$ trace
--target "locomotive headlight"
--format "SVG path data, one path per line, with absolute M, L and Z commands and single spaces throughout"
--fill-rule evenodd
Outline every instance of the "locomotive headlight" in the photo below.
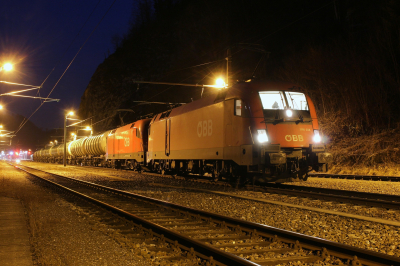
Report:
M 260 143 L 264 143 L 268 141 L 269 140 L 268 137 L 267 133 L 265 129 L 261 129 L 263 130 L 257 130 L 258 135 L 257 138 Z
M 286 116 L 288 117 L 292 117 L 293 113 L 291 109 L 287 109 L 286 112 Z
M 313 141 L 316 143 L 320 143 L 321 141 L 321 137 L 319 133 L 319 130 L 314 130 L 314 134 Z

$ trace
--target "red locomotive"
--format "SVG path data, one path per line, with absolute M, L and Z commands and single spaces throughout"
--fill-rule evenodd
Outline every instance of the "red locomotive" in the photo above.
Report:
M 281 82 L 239 82 L 228 89 L 219 91 L 215 94 L 156 115 L 151 119 L 140 120 L 108 132 L 105 145 L 93 142 L 96 146 L 106 145 L 105 152 L 92 158 L 90 152 L 79 157 L 81 162 L 95 163 L 105 166 L 135 168 L 146 167 L 153 171 L 164 172 L 189 173 L 201 175 L 208 174 L 217 179 L 239 180 L 250 179 L 271 182 L 283 182 L 307 179 L 310 170 L 325 171 L 332 160 L 332 155 L 326 152 L 326 146 L 322 143 L 315 108 L 310 98 L 295 85 Z M 49 161 L 50 154 L 39 150 L 35 156 L 35 160 Z M 75 162 L 78 158 L 69 152 L 69 162 Z

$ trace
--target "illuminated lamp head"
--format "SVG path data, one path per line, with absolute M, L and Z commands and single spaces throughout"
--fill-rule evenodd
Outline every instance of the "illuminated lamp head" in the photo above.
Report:
M 314 141 L 316 143 L 320 143 L 322 139 L 319 133 L 319 130 L 314 130 L 313 142 Z
M 257 139 L 259 143 L 263 143 L 268 142 L 269 139 L 267 133 L 265 129 L 261 129 L 263 130 L 257 130 L 258 136 L 257 134 Z
M 3 65 L 3 69 L 6 71 L 11 71 L 13 69 L 13 65 L 11 63 L 7 63 Z
M 223 79 L 222 78 L 218 78 L 216 81 L 216 87 L 221 89 L 226 87 L 226 85 Z

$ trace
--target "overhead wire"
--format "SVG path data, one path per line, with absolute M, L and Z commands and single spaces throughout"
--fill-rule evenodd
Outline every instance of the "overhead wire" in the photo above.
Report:
M 44 84 L 50 76 L 54 71 L 66 54 L 67 52 L 80 34 L 83 29 L 87 23 L 94 12 L 101 1 L 101 0 L 98 1 L 98 2 L 78 32 L 70 43 L 69 45 L 62 55 L 53 68 L 44 80 L 39 87 L 39 89 L 36 94 L 36 96 L 40 96 L 40 88 L 42 88 Z M 43 101 L 39 107 L 33 112 L 29 118 L 24 118 L 21 123 L 17 130 L 18 132 L 33 115 L 43 104 L 46 101 Z
M 65 70 L 50 92 L 47 97 L 48 98 L 54 90 L 73 62 L 88 40 L 109 11 L 116 1 L 114 0 L 112 4 L 91 33 L 86 40 Z M 264 36 L 257 40 L 258 42 L 282 30 L 303 19 L 325 7 L 334 2 L 335 1 L 330 1 L 330 2 L 301 17 L 274 31 Z M 225 61 L 225 59 L 222 59 L 213 61 L 192 66 L 183 68 L 166 73 L 165 75 L 169 75 L 169 74 L 184 70 L 198 67 L 206 65 L 213 64 L 218 62 Z M 26 123 L 40 108 L 45 102 L 44 100 L 41 104 L 24 123 L 20 126 L 16 132 L 17 133 Z M 100 1 L 99 1 L 94 9 L 74 39 L 75 40 L 80 33 L 90 17 L 93 13 Z M 173 87 L 172 86 L 152 96 L 148 99 L 154 98 L 154 97 L 163 93 Z M 50 73 L 43 82 L 40 87 L 44 86 L 43 85 L 54 70 L 56 66 L 50 71 Z M 243 48 L 231 54 L 231 56 L 240 52 L 244 50 Z M 183 81 L 193 76 L 194 74 L 189 77 L 182 80 Z M 66 51 L 69 49 L 72 44 L 68 47 Z M 110 117 L 108 117 L 101 120 L 102 121 Z M 60 59 L 57 64 L 62 60 Z M 66 52 L 62 55 L 64 56 Z
M 64 52 L 56 63 L 54 67 L 43 81 L 39 87 L 38 85 L 39 90 L 37 91 L 36 96 L 40 96 L 40 90 L 43 86 L 44 84 L 50 76 L 54 71 L 66 54 L 71 47 L 72 45 L 78 37 L 85 26 L 94 12 L 97 8 L 101 0 L 99 0 L 98 3 L 97 3 L 80 29 Z M 27 121 L 38 109 L 27 119 L 25 116 L 24 118 L 21 122 L 19 127 L 18 130 L 19 131 Z M 45 101 L 42 101 L 40 106 L 39 109 L 41 106 Z
M 46 98 L 50 98 L 49 97 L 56 87 L 65 74 L 76 58 L 89 39 L 93 34 L 105 17 L 111 9 L 114 4 L 115 4 L 116 0 L 114 0 L 110 6 L 97 24 L 87 38 L 75 55 L 60 77 L 55 84 L 52 89 L 49 93 Z M 16 134 L 29 120 L 41 107 L 45 102 L 44 100 L 39 106 L 29 117 L 15 132 Z M 91 14 L 89 15 L 91 16 L 94 10 L 93 10 Z M 95 8 L 96 8 L 98 4 L 97 4 Z M 54 70 L 53 68 L 52 72 Z M 48 76 L 46 79 L 47 80 Z
M 271 35 L 275 34 L 280 31 L 303 19 L 318 11 L 335 2 L 337 0 L 333 0 L 322 6 L 299 18 L 272 32 L 256 40 L 256 42 L 259 42 L 264 39 L 271 36 Z M 231 54 L 231 56 L 240 52 L 244 50 L 246 48 L 243 48 Z
M 256 42 L 259 42 L 264 39 L 284 29 L 301 20 L 320 10 L 333 3 L 336 0 L 333 0 L 322 6 L 299 18 L 274 31 L 258 39 Z M 225 58 L 223 59 L 217 60 L 205 63 L 192 66 L 183 68 L 166 73 L 166 75 L 168 75 L 172 73 L 184 70 L 198 67 L 215 63 L 227 60 Z M 172 88 L 173 86 L 170 87 L 154 95 L 147 99 L 155 98 L 154 97 L 158 95 L 159 95 Z M 257 68 L 263 58 L 265 58 L 264 54 L 260 59 L 255 70 L 253 71 L 253 75 Z M 244 50 L 246 48 L 242 48 L 237 51 L 231 54 L 231 56 L 240 52 Z M 189 77 L 184 79 L 183 81 L 193 76 L 194 74 L 193 75 Z M 207 74 L 203 79 L 208 75 L 210 74 Z
M 47 80 L 52 73 L 59 64 L 64 57 L 67 52 L 75 41 L 80 34 L 83 29 L 87 23 L 94 12 L 101 1 L 101 0 L 98 1 L 98 2 L 80 29 L 65 51 L 55 65 L 46 78 L 45 78 L 40 87 L 44 86 L 43 85 Z

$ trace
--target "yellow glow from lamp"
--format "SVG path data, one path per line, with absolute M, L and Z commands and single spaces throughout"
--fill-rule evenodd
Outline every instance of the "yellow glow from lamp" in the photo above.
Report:
M 4 63 L 3 69 L 6 71 L 11 71 L 13 69 L 13 65 L 10 63 L 6 63 L 5 65 Z
M 218 78 L 216 81 L 216 84 L 217 88 L 224 88 L 225 87 L 225 83 L 223 79 L 222 78 Z

